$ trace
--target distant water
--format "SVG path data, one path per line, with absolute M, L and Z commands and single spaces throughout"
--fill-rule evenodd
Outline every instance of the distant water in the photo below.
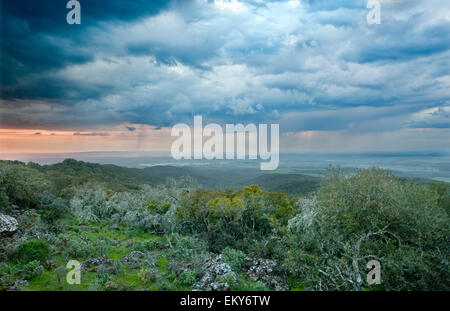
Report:
M 397 175 L 407 177 L 421 177 L 450 182 L 450 154 L 446 153 L 426 152 L 418 152 L 414 153 L 381 153 L 359 154 L 280 154 L 280 164 L 278 169 L 270 172 L 289 173 L 299 173 L 313 175 L 322 175 L 328 166 L 341 167 L 350 171 L 360 168 L 366 168 L 374 166 L 392 170 Z M 0 154 L 0 159 L 7 160 L 17 160 L 27 162 L 31 161 L 41 164 L 52 164 L 60 162 L 67 157 L 83 161 L 104 164 L 111 164 L 128 167 L 140 168 L 159 165 L 182 166 L 192 165 L 205 167 L 234 167 L 259 168 L 259 160 L 215 160 L 211 161 L 201 160 L 184 160 L 178 161 L 171 158 L 168 153 L 97 152 L 88 153 L 54 154 Z

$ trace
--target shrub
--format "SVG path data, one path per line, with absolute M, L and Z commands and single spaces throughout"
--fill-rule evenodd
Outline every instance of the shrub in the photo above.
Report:
M 64 200 L 60 198 L 55 198 L 41 211 L 41 216 L 44 221 L 48 224 L 52 225 L 60 218 L 61 218 L 68 209 L 66 204 Z
M 171 240 L 172 248 L 168 251 L 170 251 L 172 258 L 189 262 L 197 261 L 198 259 L 203 258 L 209 254 L 204 250 L 207 248 L 204 241 L 200 239 L 194 237 L 188 236 L 183 236 L 175 234 L 167 237 L 170 242 Z
M 225 274 L 217 277 L 217 280 L 220 282 L 227 283 L 231 288 L 232 289 L 237 289 L 235 288 L 239 285 L 236 273 L 232 272 L 228 272 Z
M 107 193 L 103 187 L 99 185 L 93 184 L 86 184 L 81 187 L 77 189 L 73 197 L 70 202 L 70 208 L 74 216 L 81 222 L 97 221 L 107 214 L 109 211 L 105 208 L 105 204 L 108 199 Z
M 20 272 L 20 276 L 26 280 L 30 280 L 42 274 L 44 270 L 43 266 L 41 266 L 39 261 L 38 260 L 34 260 L 30 262 L 23 266 L 22 270 Z
M 14 279 L 14 275 L 16 271 L 15 265 L 6 263 L 0 262 L 0 291 L 5 290 L 8 284 L 12 282 Z
M 45 241 L 37 239 L 24 242 L 18 246 L 15 256 L 19 262 L 26 263 L 37 260 L 37 261 L 44 262 L 47 258 L 49 254 L 49 246 Z
M 157 286 L 158 290 L 165 291 L 173 291 L 177 290 L 176 286 L 168 281 L 169 280 L 164 279 L 160 279 L 156 284 L 156 288 Z
M 66 260 L 72 259 L 81 260 L 88 258 L 95 258 L 107 255 L 106 254 L 106 248 L 108 241 L 103 240 L 89 241 L 85 239 L 79 237 L 75 237 L 68 234 L 61 234 L 58 236 L 58 240 L 57 244 L 60 249 L 62 249 L 62 254 Z
M 155 240 L 146 240 L 142 241 L 138 240 L 137 241 L 133 241 L 131 248 L 133 251 L 138 251 L 143 252 L 155 250 L 157 249 L 159 243 Z
M 151 283 L 153 283 L 161 279 L 161 277 L 158 270 L 154 267 L 149 267 L 151 268 L 143 268 L 139 271 L 138 276 L 139 280 L 145 285 L 147 285 Z
M 280 233 L 285 230 L 286 222 L 296 213 L 293 204 L 285 192 L 273 193 L 264 191 L 256 185 L 252 185 L 237 191 L 215 191 L 199 190 L 184 196 L 175 214 L 178 225 L 179 231 L 183 233 L 198 233 L 206 239 L 210 250 L 214 252 L 219 252 L 226 246 L 247 251 L 249 245 L 242 241 L 262 240 L 270 234 L 274 232 Z
M 428 187 L 405 182 L 388 171 L 373 168 L 368 170 L 359 170 L 355 175 L 347 176 L 339 171 L 332 171 L 319 190 L 317 196 L 318 201 L 310 204 L 301 204 L 300 213 L 288 222 L 293 237 L 286 262 L 296 276 L 303 279 L 309 288 L 323 290 L 361 290 L 365 284 L 365 266 L 370 259 L 378 259 L 382 266 L 383 283 L 378 288 L 389 290 L 419 290 L 448 289 L 448 269 L 449 245 L 448 215 L 438 204 L 439 195 Z
M 241 271 L 242 266 L 246 256 L 242 251 L 237 250 L 227 247 L 222 251 L 222 261 L 229 264 L 235 271 Z
M 244 279 L 240 279 L 239 281 L 239 285 L 238 290 L 243 291 L 267 291 L 268 289 L 266 286 L 263 282 L 259 281 L 253 282 L 255 281 L 249 281 Z
M 194 270 L 185 270 L 177 277 L 176 282 L 177 285 L 191 286 L 196 282 L 197 278 L 198 272 Z
M 38 195 L 52 188 L 51 182 L 39 171 L 27 166 L 23 163 L 16 161 L 2 161 L 0 164 L 0 209 L 7 210 L 14 205 L 19 208 L 23 209 L 40 207 Z
M 120 273 L 122 266 L 120 262 L 114 262 L 110 265 L 106 264 L 102 264 L 97 267 L 96 270 L 97 274 L 100 275 L 116 275 Z
M 65 242 L 63 248 L 63 256 L 67 259 L 74 259 L 79 260 L 89 258 L 94 258 L 106 255 L 106 247 L 105 242 L 99 241 L 95 241 L 91 242 L 77 238 L 73 237 L 69 237 Z

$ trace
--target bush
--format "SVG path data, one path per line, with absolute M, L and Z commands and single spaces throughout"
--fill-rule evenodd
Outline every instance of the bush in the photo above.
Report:
M 274 232 L 280 233 L 285 230 L 286 223 L 296 213 L 292 202 L 286 193 L 272 193 L 262 190 L 256 185 L 251 185 L 237 191 L 229 190 L 225 191 L 221 190 L 215 192 L 206 190 L 199 190 L 185 195 L 182 199 L 180 205 L 175 214 L 178 225 L 179 233 L 199 233 L 208 243 L 209 251 L 219 252 L 227 246 L 247 252 L 249 244 L 243 241 L 262 240 Z
M 30 280 L 42 274 L 44 270 L 43 266 L 41 266 L 39 261 L 38 260 L 34 260 L 30 262 L 23 266 L 22 270 L 20 272 L 20 276 L 26 280 Z
M 13 282 L 15 273 L 16 271 L 15 265 L 6 263 L 0 262 L 0 291 L 2 291 L 6 289 L 8 284 L 12 282 Z
M 222 252 L 222 261 L 229 264 L 233 269 L 235 271 L 241 271 L 243 263 L 245 259 L 246 255 L 241 251 L 226 247 Z
M 86 184 L 81 187 L 77 189 L 74 195 L 70 201 L 70 207 L 71 211 L 76 218 L 81 222 L 97 221 L 106 215 L 109 211 L 105 208 L 105 204 L 108 199 L 107 193 L 103 187 L 99 185 L 93 184 Z
M 68 209 L 68 208 L 64 200 L 60 198 L 54 198 L 49 204 L 42 209 L 41 214 L 42 219 L 49 225 L 53 225 L 57 220 L 61 218 Z
M 39 208 L 40 206 L 38 195 L 53 188 L 51 182 L 39 171 L 25 165 L 24 163 L 16 161 L 0 161 L 0 209 L 7 211 L 10 208 L 14 205 L 20 209 Z
M 137 241 L 133 241 L 131 248 L 133 251 L 137 251 L 144 252 L 156 250 L 159 244 L 156 240 L 146 240 L 142 241 L 138 240 Z
M 155 282 L 161 279 L 161 277 L 158 270 L 154 267 L 149 267 L 151 268 L 143 268 L 139 271 L 138 276 L 139 280 L 145 285 L 147 285 Z
M 71 237 L 65 242 L 65 244 L 63 247 L 63 256 L 67 259 L 74 259 L 79 260 L 89 258 L 95 258 L 106 255 L 106 247 L 105 242 L 99 241 L 95 241 L 91 242 L 77 238 Z
M 205 258 L 209 257 L 209 254 L 206 250 L 207 248 L 203 240 L 188 236 L 183 236 L 176 234 L 169 236 L 167 236 L 172 245 L 169 251 L 170 255 L 173 259 L 191 263 L 194 268 L 199 268 L 199 265 L 202 265 Z
M 194 270 L 185 270 L 177 277 L 176 281 L 175 281 L 177 285 L 191 286 L 196 282 L 197 278 L 198 272 Z
M 217 280 L 222 283 L 227 283 L 231 288 L 233 290 L 237 288 L 239 284 L 236 273 L 232 272 L 227 272 L 227 273 L 223 275 L 217 276 Z
M 36 260 L 40 262 L 44 262 L 47 258 L 49 254 L 49 247 L 46 242 L 41 240 L 36 239 L 24 242 L 18 246 L 15 256 L 19 262 L 24 263 L 28 263 Z
M 268 289 L 266 286 L 263 282 L 259 281 L 253 282 L 255 281 L 249 281 L 244 279 L 240 279 L 239 281 L 239 285 L 238 290 L 243 291 L 267 291 Z
M 438 203 L 439 195 L 428 187 L 405 182 L 388 171 L 373 168 L 368 170 L 359 170 L 355 175 L 347 176 L 339 171 L 333 171 L 318 191 L 317 201 L 301 202 L 299 214 L 288 222 L 293 237 L 286 264 L 297 277 L 303 279 L 310 289 L 329 290 L 360 290 L 366 286 L 365 266 L 370 259 L 376 259 L 381 263 L 383 283 L 378 288 L 389 290 L 427 290 L 448 289 L 448 279 L 449 237 L 448 216 Z

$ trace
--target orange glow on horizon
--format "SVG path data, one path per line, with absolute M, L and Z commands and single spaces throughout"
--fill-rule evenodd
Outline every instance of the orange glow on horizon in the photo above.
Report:
M 0 129 L 0 153 L 60 153 L 83 152 L 106 151 L 163 151 L 170 150 L 170 145 L 173 139 L 170 135 L 170 131 L 166 128 L 158 129 L 148 126 L 142 125 L 131 131 L 118 127 L 100 130 L 84 131 L 70 131 L 34 129 Z

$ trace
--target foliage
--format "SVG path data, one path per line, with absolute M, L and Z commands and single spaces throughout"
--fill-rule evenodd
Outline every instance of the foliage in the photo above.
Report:
M 199 190 L 184 196 L 176 215 L 181 232 L 194 233 L 200 233 L 207 239 L 210 249 L 214 251 L 219 251 L 228 246 L 245 249 L 249 246 L 239 242 L 245 240 L 260 239 L 273 231 L 282 231 L 288 220 L 295 213 L 292 200 L 284 193 L 273 193 L 265 192 L 254 184 L 237 191 L 219 191 L 215 192 L 204 190 Z
M 44 262 L 47 258 L 49 254 L 49 246 L 45 241 L 37 239 L 32 239 L 34 240 L 27 241 L 20 244 L 17 248 L 15 256 L 19 262 L 24 263 L 28 263 L 34 261 Z
M 191 286 L 195 283 L 197 279 L 198 271 L 194 270 L 185 270 L 177 277 L 176 282 L 178 285 L 183 286 Z
M 100 240 L 92 241 L 78 237 L 71 236 L 67 235 L 60 235 L 58 242 L 62 250 L 62 254 L 66 260 L 80 260 L 88 258 L 94 258 L 104 256 L 106 253 L 106 243 Z
M 222 251 L 222 261 L 229 264 L 233 269 L 235 271 L 240 271 L 244 262 L 246 256 L 244 252 L 227 247 Z
M 289 227 L 293 234 L 290 256 L 286 261 L 292 272 L 305 279 L 311 288 L 324 289 L 350 289 L 359 290 L 363 288 L 365 264 L 369 259 L 377 259 L 382 263 L 384 279 L 390 281 L 383 283 L 382 288 L 394 290 L 417 289 L 434 289 L 446 286 L 448 277 L 448 269 L 437 268 L 447 261 L 449 250 L 448 214 L 437 204 L 438 195 L 427 187 L 402 182 L 388 171 L 377 169 L 359 170 L 355 175 L 347 177 L 340 171 L 333 171 L 318 192 L 318 199 L 301 205 L 299 214 L 289 221 Z
M 142 283 L 147 285 L 155 282 L 159 280 L 160 279 L 160 275 L 158 271 L 155 267 L 150 267 L 146 268 L 143 268 L 139 271 L 138 276 Z
M 245 291 L 267 291 L 268 289 L 264 283 L 260 281 L 256 281 L 256 282 L 248 280 L 243 279 L 239 279 L 238 288 L 236 288 L 236 290 Z
M 49 225 L 55 225 L 58 220 L 63 217 L 66 212 L 68 211 L 68 207 L 64 199 L 52 196 L 50 196 L 45 199 L 45 203 L 41 205 L 42 209 L 40 213 L 42 220 Z
M 40 208 L 38 197 L 39 194 L 46 191 L 52 191 L 54 190 L 50 181 L 41 173 L 33 168 L 27 167 L 24 163 L 16 161 L 0 161 L 0 210 L 7 211 L 13 207 L 23 209 L 36 208 Z
M 253 282 L 247 267 L 243 268 L 246 257 L 272 259 L 278 263 L 273 275 L 288 280 L 293 287 L 313 290 L 449 290 L 449 209 L 450 187 L 447 183 L 417 179 L 398 178 L 388 171 L 373 168 L 350 173 L 332 169 L 315 193 L 296 198 L 283 192 L 267 192 L 257 185 L 247 186 L 237 190 L 216 190 L 198 189 L 197 183 L 178 172 L 199 172 L 192 169 L 162 168 L 130 169 L 67 160 L 62 163 L 48 166 L 0 160 L 0 210 L 17 218 L 21 229 L 15 235 L 3 238 L 0 247 L 0 289 L 25 288 L 16 280 L 28 279 L 28 289 L 79 289 L 114 290 L 137 289 L 190 290 L 203 271 L 206 264 L 221 254 L 222 260 L 233 268 L 233 272 L 219 277 L 220 281 L 227 282 L 233 290 L 268 290 L 262 282 Z M 83 284 L 77 287 L 58 282 L 57 271 L 63 271 L 68 259 L 84 260 L 106 256 L 110 261 L 83 273 Z M 375 286 L 366 284 L 366 264 L 372 258 L 381 262 L 382 284 Z M 270 190 L 266 182 L 283 183 L 282 175 L 250 176 Z M 298 176 L 287 176 L 285 188 L 295 187 Z M 215 171 L 211 182 L 219 182 L 220 171 Z M 163 180 L 163 175 L 178 174 L 176 179 Z M 303 179 L 301 187 L 306 190 L 309 179 Z M 162 175 L 156 178 L 158 170 Z
M 38 260 L 33 260 L 22 267 L 22 269 L 20 272 L 21 277 L 27 280 L 30 280 L 40 275 L 44 272 L 44 268 L 43 267 Z

